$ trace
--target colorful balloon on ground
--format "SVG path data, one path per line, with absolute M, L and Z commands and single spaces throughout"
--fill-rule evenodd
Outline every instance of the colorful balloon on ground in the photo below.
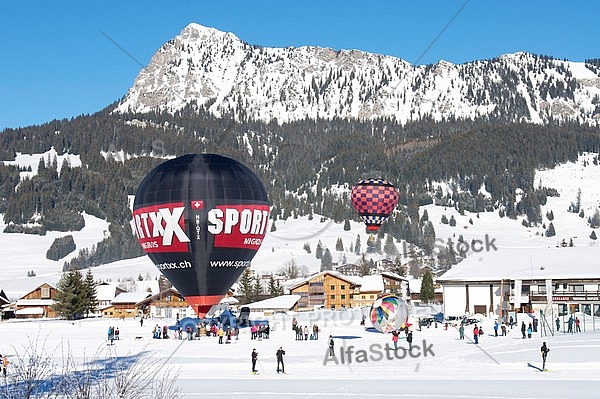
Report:
M 376 300 L 371 307 L 370 312 L 370 319 L 373 326 L 379 331 L 383 333 L 387 333 L 399 329 L 403 328 L 406 326 L 408 315 L 408 307 L 404 300 L 395 295 L 389 294 L 381 297 Z
M 398 202 L 398 192 L 392 183 L 384 179 L 376 178 L 362 180 L 353 187 L 351 194 L 352 205 L 366 225 L 368 230 L 372 232 L 377 231 L 381 225 L 394 210 Z
M 133 225 L 140 244 L 156 266 L 183 296 L 199 317 L 203 317 L 213 304 L 217 304 L 250 263 L 260 246 L 265 235 L 269 219 L 269 204 L 266 191 L 260 180 L 248 167 L 233 159 L 215 154 L 190 154 L 164 162 L 151 171 L 140 184 L 135 197 L 133 209 Z

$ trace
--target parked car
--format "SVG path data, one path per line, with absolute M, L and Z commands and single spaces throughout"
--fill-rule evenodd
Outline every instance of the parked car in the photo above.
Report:
M 468 325 L 480 323 L 482 322 L 481 320 L 473 317 L 466 317 L 462 320 L 462 324 L 464 325 Z

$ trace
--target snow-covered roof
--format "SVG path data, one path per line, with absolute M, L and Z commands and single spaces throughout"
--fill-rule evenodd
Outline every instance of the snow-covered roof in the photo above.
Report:
M 495 251 L 477 255 L 471 255 L 438 278 L 438 282 L 483 281 L 498 281 L 502 279 L 540 280 L 549 279 L 600 279 L 600 247 L 592 246 L 575 247 L 520 248 L 501 248 Z
M 97 300 L 102 301 L 109 301 L 115 298 L 116 288 L 117 290 L 117 285 L 112 283 L 108 284 L 104 284 L 96 286 L 96 296 Z
M 16 303 L 17 306 L 51 306 L 55 303 L 54 300 L 50 299 L 19 299 Z
M 331 270 L 327 270 L 319 273 L 314 274 L 302 279 L 295 284 L 289 287 L 289 289 L 294 289 L 301 285 L 322 275 L 328 274 L 330 275 L 346 281 L 352 284 L 361 285 L 362 281 L 360 277 L 352 276 L 348 276 L 341 273 L 337 271 Z
M 384 286 L 383 279 L 381 275 L 366 275 L 361 278 L 361 285 L 359 291 L 360 293 L 369 292 L 383 292 Z
M 15 311 L 16 316 L 17 315 L 43 315 L 44 313 L 44 309 L 40 307 L 30 307 L 26 308 L 23 308 Z
M 261 309 L 284 310 L 288 310 L 292 309 L 302 296 L 299 295 L 283 295 L 263 300 L 245 305 L 251 309 Z
M 137 303 L 151 296 L 151 293 L 147 292 L 124 292 L 126 293 L 121 293 L 115 297 L 112 301 L 113 304 L 136 303 Z

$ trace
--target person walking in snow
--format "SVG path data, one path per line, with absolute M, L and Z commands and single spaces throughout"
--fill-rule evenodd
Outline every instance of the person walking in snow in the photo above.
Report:
M 478 329 L 477 324 L 475 324 L 475 326 L 473 330 L 474 343 L 477 344 L 478 344 L 479 334 L 479 327 Z
M 543 342 L 541 349 L 542 360 L 543 360 L 542 370 L 545 370 L 545 367 L 547 355 L 549 351 L 549 350 L 547 347 L 546 342 Z
M 577 316 L 575 319 L 576 332 L 581 332 L 580 324 L 580 320 Z
M 284 361 L 283 357 L 285 354 L 285 350 L 281 347 L 277 350 L 276 354 L 277 362 L 277 370 L 278 374 L 280 372 L 285 373 L 284 365 Z M 280 369 L 280 365 L 281 363 L 281 367 Z
M 572 314 L 568 320 L 568 329 L 567 333 L 573 333 L 573 317 Z
M 413 334 L 412 330 L 410 331 L 409 331 L 406 337 L 406 339 L 408 343 L 409 347 L 409 352 L 412 348 Z
M 522 339 L 525 339 L 526 337 L 526 326 L 523 320 L 522 322 L 521 329 L 522 335 Z
M 329 355 L 331 356 L 335 356 L 334 351 L 334 340 L 332 336 L 330 334 L 329 339 Z
M 532 336 L 532 331 L 533 331 L 532 327 L 532 323 L 529 323 L 529 325 L 527 329 L 527 334 L 528 338 L 531 338 Z
M 304 326 L 304 340 L 308 340 L 309 336 L 309 331 L 308 326 Z
M 460 324 L 458 331 L 459 329 L 459 338 L 460 340 L 464 340 L 464 326 L 461 322 L 461 326 Z
M 494 333 L 497 338 L 498 335 L 498 330 L 499 326 L 497 321 L 495 321 L 494 326 Z
M 560 320 L 558 316 L 555 321 L 557 333 L 559 331 L 560 327 Z
M 258 358 L 258 353 L 255 348 L 252 351 L 251 355 L 252 369 L 252 373 L 257 373 L 256 366 L 256 365 Z

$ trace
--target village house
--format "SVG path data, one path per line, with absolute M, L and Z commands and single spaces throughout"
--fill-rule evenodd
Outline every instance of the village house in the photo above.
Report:
M 156 294 L 143 299 L 137 303 L 137 307 L 144 316 L 144 317 L 175 318 L 196 317 L 195 313 L 186 301 L 184 297 L 174 288 L 168 288 Z
M 600 250 L 592 245 L 582 247 L 565 247 L 504 249 L 467 258 L 453 267 L 438 279 L 438 283 L 442 283 L 444 296 L 444 313 L 449 315 L 478 314 L 493 316 L 505 316 L 509 313 L 520 312 L 540 314 L 540 311 L 552 318 L 581 312 L 582 314 L 600 316 L 600 270 L 598 257 Z
M 52 318 L 56 317 L 56 313 L 53 308 L 54 302 L 54 298 L 56 294 L 56 288 L 52 285 L 48 283 L 44 283 L 26 294 L 17 300 L 16 304 L 15 317 L 18 318 L 38 318 L 45 317 Z
M 112 301 L 112 306 L 109 307 L 103 310 L 103 317 L 128 318 L 133 318 L 139 315 L 140 311 L 138 304 L 146 298 L 152 295 L 148 292 L 125 292 L 117 295 Z
M 300 295 L 300 299 L 298 302 L 298 310 L 311 310 L 322 307 L 330 309 L 350 308 L 354 294 L 357 293 L 361 282 L 357 282 L 355 277 L 346 276 L 336 271 L 324 271 L 310 276 L 290 287 L 290 294 Z

